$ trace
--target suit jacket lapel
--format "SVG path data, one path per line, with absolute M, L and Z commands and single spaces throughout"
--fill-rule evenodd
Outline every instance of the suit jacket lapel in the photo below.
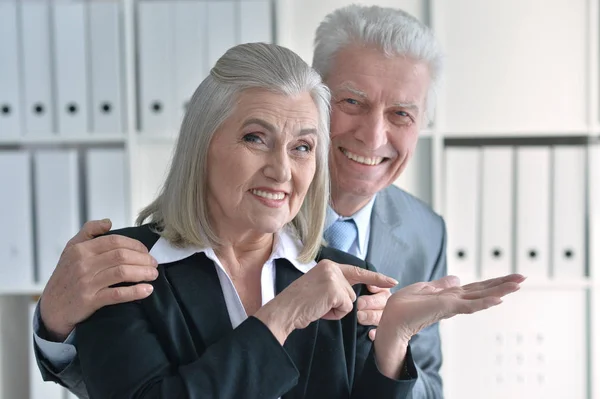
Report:
M 400 210 L 397 205 L 389 195 L 387 189 L 381 191 L 377 196 L 374 204 L 371 219 L 370 235 L 366 260 L 372 264 L 380 272 L 395 278 L 399 280 L 403 258 L 398 258 L 398 254 L 405 253 L 408 248 L 408 243 L 400 236 L 402 221 L 400 215 Z
M 296 399 L 305 398 L 310 375 L 311 365 L 319 324 L 318 320 L 301 330 L 296 330 L 291 333 L 285 343 L 284 347 L 296 366 L 301 372 L 297 385 L 293 389 L 283 396 L 284 399 Z M 276 267 L 276 296 L 294 281 L 302 276 L 302 272 L 297 269 L 286 259 L 278 259 L 275 261 Z
M 197 253 L 192 256 L 181 261 L 176 265 L 169 266 L 165 269 L 168 280 L 172 282 L 172 288 L 179 300 L 185 316 L 188 321 L 196 330 L 197 335 L 201 337 L 206 348 L 233 330 L 214 263 L 202 253 Z

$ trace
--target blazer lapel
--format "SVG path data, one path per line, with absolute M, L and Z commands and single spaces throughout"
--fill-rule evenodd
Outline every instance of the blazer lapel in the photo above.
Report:
M 205 348 L 209 346 L 233 330 L 214 263 L 202 253 L 197 253 L 192 256 L 166 268 L 166 275 L 172 284 L 172 288 L 178 298 L 187 321 L 195 328 L 197 334 L 202 340 Z
M 300 372 L 300 376 L 297 385 L 290 391 L 283 396 L 284 399 L 300 399 L 305 397 L 310 377 L 311 366 L 319 324 L 318 320 L 303 329 L 293 331 L 286 340 L 284 347 L 297 368 Z M 300 271 L 293 266 L 287 259 L 278 259 L 275 261 L 276 267 L 276 296 L 294 281 L 303 275 Z
M 403 258 L 397 255 L 406 253 L 409 246 L 407 242 L 400 236 L 402 221 L 400 215 L 400 210 L 397 205 L 384 189 L 377 196 L 373 208 L 371 219 L 370 235 L 366 260 L 372 264 L 378 271 L 399 280 L 401 276 Z

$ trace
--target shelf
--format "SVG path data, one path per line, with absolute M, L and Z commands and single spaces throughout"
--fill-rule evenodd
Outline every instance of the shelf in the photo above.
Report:
M 442 136 L 446 139 L 489 139 L 501 137 L 502 138 L 514 138 L 516 139 L 526 137 L 536 138 L 540 137 L 557 138 L 564 138 L 593 137 L 594 135 L 591 130 L 583 128 L 582 129 L 572 130 L 551 131 L 527 130 L 521 130 L 517 129 L 511 130 L 495 130 L 491 129 L 487 130 L 471 131 L 444 131 L 440 129 L 438 134 Z
M 73 136 L 51 135 L 42 136 L 40 135 L 31 135 L 8 137 L 0 137 L 0 146 L 19 145 L 50 145 L 73 144 L 122 144 L 127 141 L 127 137 L 126 133 L 121 133 L 119 134 L 94 134 Z
M 178 138 L 178 134 L 172 133 L 167 133 L 163 134 L 140 132 L 135 132 L 135 141 L 139 144 L 145 145 L 154 144 L 174 144 Z
M 43 291 L 45 286 L 36 284 L 36 285 L 16 287 L 13 287 L 0 289 L 0 296 L 15 295 L 22 295 L 29 296 L 27 295 L 37 296 L 41 295 Z

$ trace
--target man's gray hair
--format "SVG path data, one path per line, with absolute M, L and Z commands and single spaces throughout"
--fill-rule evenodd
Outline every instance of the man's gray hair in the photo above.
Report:
M 370 6 L 351 5 L 336 10 L 326 16 L 324 20 L 319 26 L 316 33 L 313 60 L 313 67 L 321 74 L 323 81 L 327 79 L 335 57 L 338 52 L 351 45 L 358 45 L 375 46 L 387 56 L 407 56 L 427 64 L 430 72 L 431 82 L 426 101 L 427 118 L 432 118 L 435 107 L 436 96 L 441 78 L 443 66 L 443 55 L 440 47 L 431 30 L 411 15 L 399 9 Z
M 183 120 L 169 172 L 159 195 L 152 203 L 140 212 L 136 223 L 141 224 L 149 219 L 156 224 L 159 234 L 175 244 L 181 246 L 189 245 L 219 247 L 220 241 L 211 225 L 207 201 L 207 164 L 209 145 L 214 134 L 225 120 L 235 112 L 237 99 L 241 93 L 248 89 L 258 88 L 285 95 L 292 96 L 309 92 L 319 112 L 315 175 L 299 213 L 290 224 L 305 246 L 298 259 L 306 262 L 315 258 L 321 245 L 323 228 L 329 196 L 329 176 L 327 159 L 329 147 L 329 107 L 330 93 L 318 74 L 296 54 L 290 50 L 277 45 L 261 43 L 249 43 L 233 47 L 222 56 L 192 96 Z

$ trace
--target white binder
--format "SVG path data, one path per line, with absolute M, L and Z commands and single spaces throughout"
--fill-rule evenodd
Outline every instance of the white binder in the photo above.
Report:
M 558 146 L 553 148 L 552 183 L 552 263 L 553 277 L 558 280 L 573 279 L 583 279 L 585 275 L 585 269 L 586 259 L 585 255 L 586 179 L 586 154 L 584 146 Z
M 173 20 L 172 16 L 174 7 L 171 1 L 140 1 L 138 5 L 138 20 L 139 90 L 140 94 L 139 99 L 140 131 L 147 133 L 160 133 L 164 134 L 174 129 L 173 72 Z
M 25 133 L 37 136 L 44 135 L 50 135 L 54 130 L 54 104 L 51 86 L 51 77 L 50 34 L 50 9 L 48 0 L 22 0 L 20 4 L 21 23 L 20 28 L 23 62 L 22 66 L 23 70 L 22 80 L 23 84 L 24 107 L 23 111 L 25 124 L 24 129 Z
M 456 275 L 460 278 L 462 283 L 468 283 L 478 278 L 479 243 L 478 236 L 479 214 L 480 204 L 479 200 L 480 184 L 480 150 L 476 148 L 446 147 L 445 152 L 446 177 L 445 182 L 445 214 L 448 236 L 448 273 Z
M 93 1 L 88 4 L 89 19 L 90 75 L 91 103 L 90 107 L 91 121 L 91 131 L 95 133 L 119 133 L 123 131 L 124 123 L 124 117 L 122 45 L 123 40 L 120 22 L 120 6 L 118 1 L 112 0 L 110 1 Z
M 63 399 L 65 394 L 65 389 L 61 386 L 53 382 L 45 382 L 42 377 L 39 369 L 37 365 L 33 348 L 33 344 L 28 345 L 29 361 L 29 399 Z M 30 321 L 33 320 L 37 303 L 31 301 L 28 311 Z M 27 323 L 29 327 L 28 336 L 33 338 L 33 329 L 32 324 L 31 322 Z
M 175 98 L 175 129 L 178 130 L 190 99 L 196 89 L 209 72 L 206 61 L 207 41 L 207 6 L 205 2 L 189 1 L 177 1 L 174 5 L 174 38 L 175 60 L 174 64 Z
M 0 42 L 0 63 L 0 138 L 14 137 L 20 135 L 22 130 L 21 118 L 20 73 L 19 46 L 17 18 L 17 3 L 13 0 L 0 2 L 0 32 L 2 32 L 2 39 Z
M 517 149 L 516 222 L 516 268 L 518 272 L 531 278 L 544 279 L 549 276 L 550 256 L 549 250 L 550 236 L 549 222 L 550 210 L 550 149 L 546 147 L 522 147 Z
M 89 132 L 88 103 L 87 99 L 88 93 L 87 64 L 86 57 L 87 47 L 86 24 L 86 10 L 84 1 L 72 1 L 58 0 L 53 3 L 53 10 L 52 14 L 55 75 L 55 85 L 56 89 L 58 133 L 69 135 L 82 135 Z
M 212 0 L 207 2 L 208 12 L 208 67 L 212 68 L 220 57 L 230 48 L 237 44 L 236 23 L 236 1 L 218 1 Z
M 481 272 L 484 279 L 491 278 L 511 273 L 513 256 L 514 184 L 513 178 L 514 172 L 514 149 L 509 147 L 483 147 L 482 156 L 481 225 Z
M 22 287 L 30 287 L 34 282 L 33 240 L 32 221 L 31 169 L 29 155 L 23 151 L 0 151 L 0 187 L 2 187 L 2 195 L 0 195 L 0 217 L 3 227 L 0 231 L 0 291 Z
M 126 216 L 127 202 L 127 190 L 125 174 L 126 166 L 124 150 L 120 149 L 91 149 L 87 151 L 86 160 L 86 164 L 87 220 L 109 218 L 112 220 L 112 229 L 122 228 L 130 225 Z
M 240 36 L 238 41 L 241 43 L 256 42 L 261 42 L 272 43 L 272 26 L 273 28 L 272 17 L 271 2 L 267 0 L 240 0 L 239 4 L 240 10 L 240 29 L 239 27 Z
M 35 202 L 37 234 L 38 272 L 38 281 L 41 285 L 46 283 L 53 271 L 67 242 L 77 233 L 80 227 L 80 198 L 78 168 L 78 159 L 76 150 L 39 150 L 34 155 Z
M 157 196 L 160 191 L 167 176 L 171 158 L 173 151 L 174 143 L 154 143 L 152 144 L 145 144 L 137 149 L 136 158 L 136 163 L 134 167 L 133 174 L 132 184 L 135 188 L 132 192 L 132 208 L 135 215 L 144 207 L 150 204 Z

